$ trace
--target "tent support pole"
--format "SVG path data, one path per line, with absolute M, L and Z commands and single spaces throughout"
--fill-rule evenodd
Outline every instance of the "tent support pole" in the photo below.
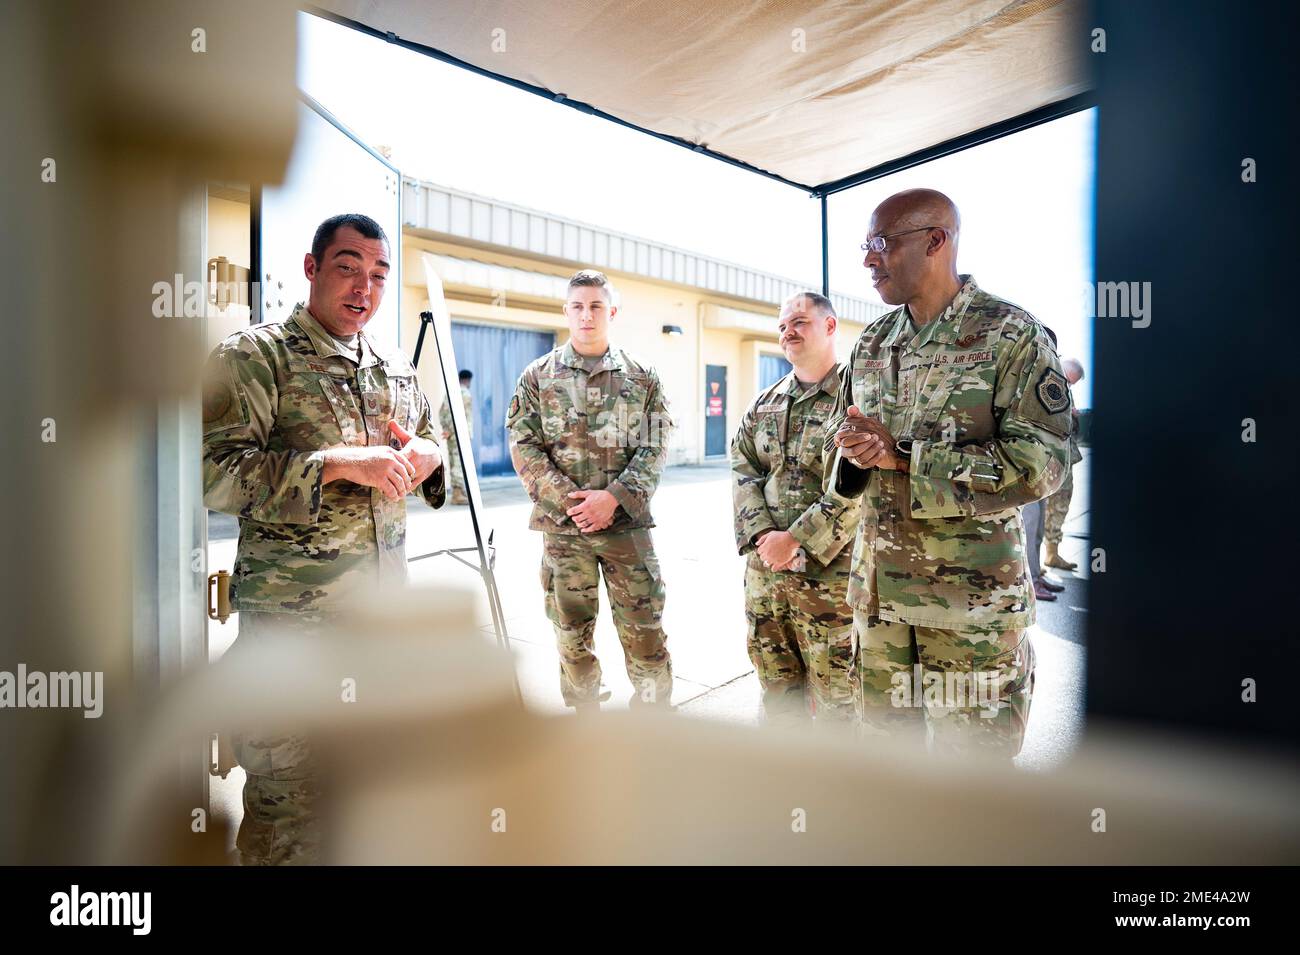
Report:
M 822 294 L 829 297 L 830 293 L 829 272 L 828 237 L 828 210 L 826 194 L 822 193 L 820 197 L 821 229 L 822 275 Z

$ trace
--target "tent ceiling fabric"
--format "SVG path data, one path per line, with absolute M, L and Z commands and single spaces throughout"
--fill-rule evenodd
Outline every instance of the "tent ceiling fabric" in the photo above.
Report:
M 1088 36 L 1082 0 L 694 0 L 528 0 L 323 0 L 322 8 L 355 22 L 443 52 L 478 67 L 582 101 L 635 125 L 690 141 L 810 187 L 828 183 L 1087 91 Z

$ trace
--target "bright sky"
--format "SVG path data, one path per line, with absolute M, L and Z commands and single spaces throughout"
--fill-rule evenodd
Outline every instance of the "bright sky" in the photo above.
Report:
M 407 175 L 731 261 L 820 287 L 820 215 L 817 201 L 788 186 L 303 13 L 299 63 L 299 84 L 365 142 L 392 149 L 391 162 Z M 956 201 L 964 218 L 958 268 L 973 274 L 982 287 L 1030 310 L 1059 335 L 1061 356 L 1076 355 L 1091 372 L 1091 328 L 1080 289 L 1091 277 L 1094 112 L 1090 110 L 831 197 L 829 224 L 832 290 L 879 302 L 861 265 L 860 245 L 872 207 L 889 193 L 920 184 L 943 190 Z M 1090 407 L 1090 375 L 1074 389 L 1077 406 Z
M 860 248 L 873 208 L 886 197 L 904 189 L 924 186 L 942 191 L 955 201 L 963 219 L 957 257 L 959 271 L 972 274 L 981 288 L 1022 306 L 1057 334 L 1060 356 L 1081 359 L 1086 377 L 1073 388 L 1077 407 L 1091 407 L 1092 325 L 1086 313 L 1085 285 L 1092 280 L 1095 110 L 1084 111 L 881 179 L 830 197 L 829 232 L 831 283 L 835 291 L 880 302 L 871 286 Z

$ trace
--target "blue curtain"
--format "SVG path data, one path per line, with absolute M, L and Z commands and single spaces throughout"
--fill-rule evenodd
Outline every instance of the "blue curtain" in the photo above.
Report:
M 554 333 L 464 323 L 452 321 L 453 347 L 458 370 L 467 369 L 474 373 L 470 388 L 473 399 L 473 447 L 478 475 L 482 476 L 513 473 L 504 423 L 507 409 L 519 376 L 530 362 L 551 350 L 555 343 Z
M 759 381 L 759 392 L 775 383 L 792 370 L 792 364 L 782 356 L 766 354 L 760 354 Z

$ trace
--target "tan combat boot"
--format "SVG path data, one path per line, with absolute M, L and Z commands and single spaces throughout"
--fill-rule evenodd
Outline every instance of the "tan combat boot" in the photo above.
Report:
M 1063 570 L 1074 571 L 1078 565 L 1065 559 L 1058 553 L 1058 544 L 1051 542 L 1045 542 L 1046 556 L 1043 562 L 1045 566 Z

